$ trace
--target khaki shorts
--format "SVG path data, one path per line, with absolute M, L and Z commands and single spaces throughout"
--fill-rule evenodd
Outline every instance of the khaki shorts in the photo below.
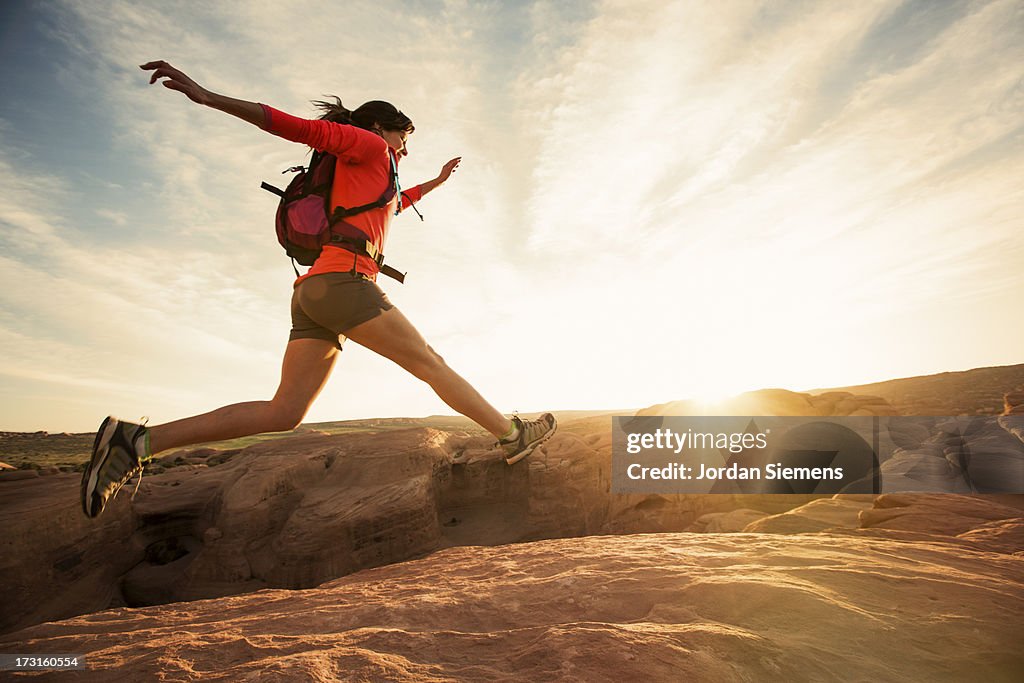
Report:
M 317 274 L 305 279 L 295 286 L 291 303 L 292 326 L 288 341 L 299 339 L 321 339 L 333 342 L 340 350 L 345 339 L 345 332 L 355 326 L 372 319 L 394 307 L 376 283 L 363 275 L 340 272 Z

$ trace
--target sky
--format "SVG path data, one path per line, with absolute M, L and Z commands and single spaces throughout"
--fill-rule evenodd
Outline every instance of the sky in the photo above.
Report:
M 213 91 L 313 118 L 312 100 L 336 93 L 350 108 L 373 98 L 395 102 L 417 125 L 400 171 L 404 188 L 434 177 L 447 159 L 462 155 L 460 171 L 419 205 L 426 221 L 409 212 L 394 220 L 385 253 L 408 277 L 404 286 L 382 277 L 378 283 L 439 353 L 501 411 L 636 408 L 683 398 L 716 398 L 764 386 L 803 390 L 1024 361 L 1024 4 L 1018 0 L 811 2 L 459 2 L 55 2 L 0 3 L 0 431 L 92 431 L 106 414 L 158 423 L 274 394 L 290 325 L 291 265 L 273 236 L 274 197 L 258 188 L 304 158 L 305 149 L 148 82 L 138 64 L 163 58 Z M 350 341 L 306 422 L 451 413 L 427 385 Z

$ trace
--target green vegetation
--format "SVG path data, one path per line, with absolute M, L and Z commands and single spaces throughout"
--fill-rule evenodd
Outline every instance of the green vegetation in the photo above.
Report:
M 0 432 L 0 461 L 20 469 L 45 469 L 51 467 L 70 469 L 81 468 L 89 459 L 94 438 L 94 433 L 64 434 L 5 432 Z M 306 424 L 291 432 L 261 434 L 234 439 L 194 445 L 182 450 L 195 450 L 203 448 L 211 448 L 217 450 L 239 450 L 258 443 L 297 435 L 313 433 L 338 434 L 365 432 L 379 432 L 427 426 L 442 429 L 479 430 L 476 426 L 465 418 L 458 417 L 436 416 L 425 418 L 368 419 Z
M 5 432 L 0 434 L 0 461 L 21 469 L 45 469 L 52 466 L 68 468 L 78 466 L 89 459 L 94 434 L 48 434 L 44 432 L 30 433 L 19 433 Z
M 255 444 L 297 435 L 319 433 L 333 435 L 364 432 L 375 433 L 405 429 L 427 427 L 444 430 L 459 430 L 483 435 L 487 433 L 467 418 L 459 416 L 430 416 L 422 418 L 377 418 L 304 424 L 292 432 L 261 434 L 228 440 L 199 444 L 175 451 L 180 454 L 201 449 L 212 449 L 220 451 L 237 451 Z M 62 434 L 9 432 L 0 432 L 0 461 L 21 469 L 44 469 L 56 467 L 66 470 L 83 469 L 90 456 L 95 433 Z M 557 411 L 556 415 L 561 423 L 561 429 L 574 430 L 567 422 L 581 418 L 601 418 L 613 414 L 626 414 L 633 411 Z M 534 417 L 534 414 L 523 414 L 524 418 Z

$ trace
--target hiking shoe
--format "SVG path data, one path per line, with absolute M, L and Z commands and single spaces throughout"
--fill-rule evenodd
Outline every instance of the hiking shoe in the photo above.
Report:
M 520 430 L 516 438 L 508 440 L 499 440 L 499 444 L 504 451 L 507 464 L 512 465 L 526 457 L 555 433 L 557 427 L 557 423 L 553 415 L 549 413 L 545 413 L 535 420 L 523 420 L 516 415 L 512 416 L 512 420 Z
M 84 513 L 91 518 L 98 517 L 124 484 L 138 473 L 140 483 L 144 464 L 136 442 L 145 434 L 146 426 L 120 421 L 113 417 L 107 417 L 100 426 L 95 439 L 90 463 L 83 473 L 81 484 L 81 500 Z

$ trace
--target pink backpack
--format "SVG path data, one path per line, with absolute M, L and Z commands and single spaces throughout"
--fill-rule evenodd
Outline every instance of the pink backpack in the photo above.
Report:
M 330 211 L 331 190 L 336 166 L 336 156 L 314 150 L 309 167 L 295 166 L 283 172 L 297 172 L 286 189 L 282 190 L 265 182 L 261 183 L 262 188 L 280 196 L 275 222 L 278 241 L 291 259 L 297 276 L 298 272 L 295 263 L 311 267 L 319 256 L 324 245 L 330 243 L 341 243 L 348 249 L 371 258 L 378 264 L 381 273 L 404 283 L 405 274 L 384 264 L 384 257 L 360 229 L 344 219 L 364 212 L 386 206 L 400 190 L 394 156 L 390 154 L 392 183 L 375 202 L 352 208 L 336 207 L 335 212 Z

